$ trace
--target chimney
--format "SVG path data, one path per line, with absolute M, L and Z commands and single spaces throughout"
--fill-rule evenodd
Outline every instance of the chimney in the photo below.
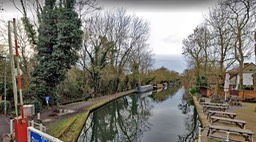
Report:
M 244 63 L 243 67 L 245 67 L 250 64 L 248 63 Z

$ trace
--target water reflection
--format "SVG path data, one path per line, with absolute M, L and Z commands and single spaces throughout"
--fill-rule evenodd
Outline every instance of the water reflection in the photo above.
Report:
M 197 125 L 197 115 L 192 103 L 188 100 L 184 99 L 183 95 L 185 91 L 183 89 L 171 88 L 158 93 L 152 95 L 152 92 L 143 94 L 134 94 L 117 100 L 97 110 L 90 114 L 89 118 L 87 119 L 86 124 L 82 131 L 78 140 L 78 142 L 103 142 L 107 141 L 112 142 L 152 142 L 159 141 L 164 142 L 177 141 L 189 141 L 193 139 Z
M 192 99 L 188 94 L 184 94 L 182 98 L 183 98 L 181 103 L 178 105 L 179 111 L 180 109 L 183 114 L 188 115 L 185 118 L 185 123 L 186 133 L 182 134 L 183 135 L 178 135 L 178 142 L 193 142 L 194 140 L 194 139 L 198 133 L 198 129 L 200 124 L 197 112 Z
M 77 140 L 80 142 L 99 142 L 103 141 L 124 142 L 133 142 L 140 141 L 143 133 L 149 130 L 151 125 L 148 121 L 148 118 L 151 116 L 150 111 L 154 105 L 151 105 L 149 100 L 148 100 L 147 96 L 152 94 L 152 92 L 149 94 L 142 94 L 138 95 L 138 94 L 128 96 L 120 99 L 92 113 L 89 117 L 83 130 L 82 130 L 80 138 Z

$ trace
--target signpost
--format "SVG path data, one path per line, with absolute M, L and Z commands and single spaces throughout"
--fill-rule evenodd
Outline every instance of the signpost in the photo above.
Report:
M 49 101 L 50 97 L 48 96 L 45 97 L 45 98 L 47 105 L 49 105 Z

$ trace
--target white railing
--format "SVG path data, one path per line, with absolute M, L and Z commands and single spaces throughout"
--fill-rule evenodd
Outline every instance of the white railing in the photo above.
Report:
M 39 130 L 43 132 L 46 132 L 47 128 L 46 130 L 46 126 L 42 126 L 44 125 L 41 123 L 37 123 L 33 121 L 35 120 L 30 120 L 28 124 L 28 126 L 30 126 Z M 10 134 L 14 134 L 15 132 L 14 125 L 13 121 L 14 123 L 14 119 L 10 119 Z
M 30 122 L 29 120 L 29 126 L 30 126 L 44 132 L 46 132 L 46 127 L 42 125 L 44 124 L 40 123 L 37 123 L 33 121 L 35 120 L 31 120 Z

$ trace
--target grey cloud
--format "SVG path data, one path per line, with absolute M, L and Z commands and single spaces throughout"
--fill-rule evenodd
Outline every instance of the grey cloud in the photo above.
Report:
M 166 43 L 170 44 L 168 43 L 177 44 L 181 44 L 182 38 L 181 36 L 180 38 L 180 36 L 176 34 L 171 34 L 173 35 L 170 35 L 161 39 L 162 42 Z
M 105 3 L 105 4 L 112 5 L 126 6 L 131 7 L 137 9 L 146 9 L 155 10 L 174 9 L 180 9 L 195 8 L 199 8 L 209 4 L 210 3 L 216 2 L 218 0 L 99 0 L 101 1 Z
M 155 62 L 154 67 L 155 69 L 159 68 L 163 66 L 169 69 L 169 70 L 173 70 L 178 72 L 181 73 L 185 70 L 187 65 L 186 64 L 182 55 L 155 55 L 154 58 L 155 58 Z

